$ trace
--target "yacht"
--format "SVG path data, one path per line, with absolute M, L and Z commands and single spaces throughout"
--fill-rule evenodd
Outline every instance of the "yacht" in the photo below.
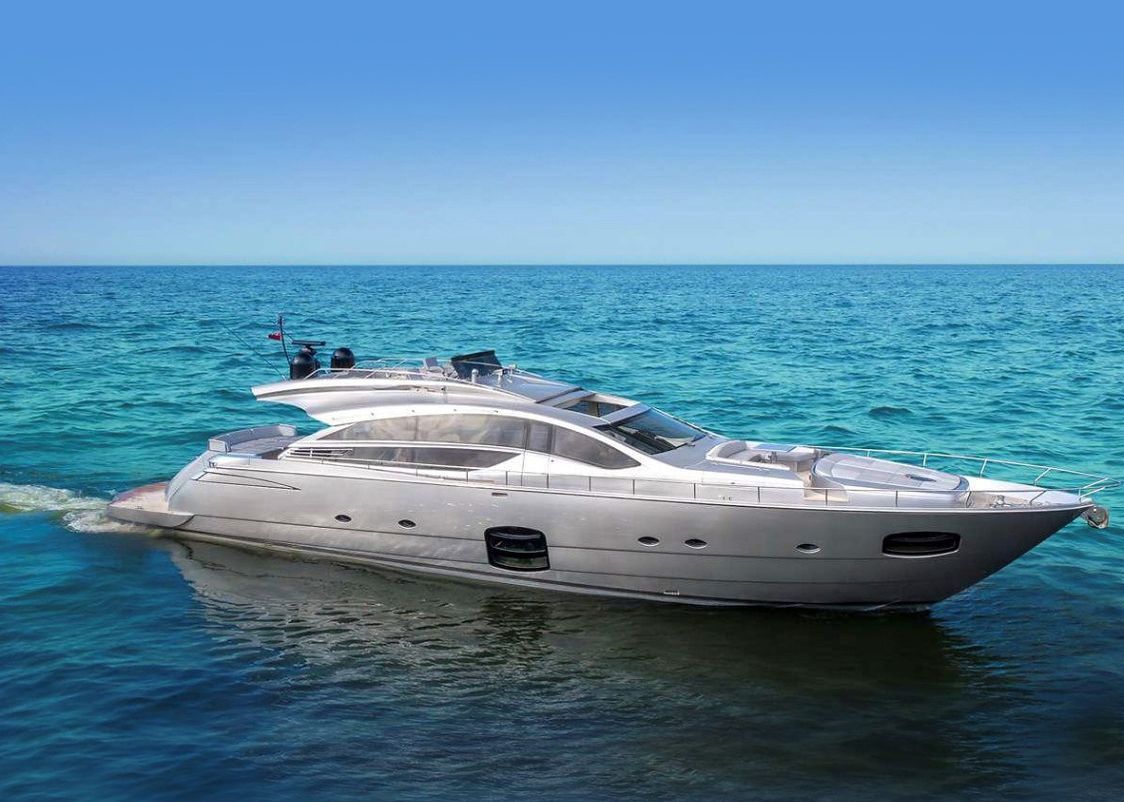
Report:
M 451 357 L 357 362 L 348 348 L 337 349 L 328 368 L 320 368 L 313 341 L 292 341 L 302 348 L 290 362 L 290 379 L 253 387 L 257 400 L 295 406 L 326 426 L 304 436 L 287 423 L 244 429 L 212 437 L 205 450 L 168 482 L 141 487 L 114 497 L 107 514 L 116 519 L 162 528 L 175 537 L 474 580 L 601 595 L 705 605 L 784 605 L 873 608 L 926 606 L 941 601 L 994 573 L 1080 516 L 1097 529 L 1108 525 L 1108 512 L 1094 502 L 1095 494 L 1120 484 L 1111 479 L 1056 467 L 950 454 L 828 447 L 727 438 L 633 399 L 557 381 L 501 362 L 493 350 Z

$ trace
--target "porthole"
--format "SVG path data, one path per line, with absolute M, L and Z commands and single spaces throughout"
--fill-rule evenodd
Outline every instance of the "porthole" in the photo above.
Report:
M 807 554 L 813 554 L 818 553 L 821 549 L 818 545 L 810 543 L 801 543 L 795 547 L 797 551 Z
M 415 527 L 416 523 L 409 519 L 402 519 L 398 521 L 398 526 L 405 529 L 411 529 Z
M 660 541 L 659 539 L 654 537 L 648 536 L 644 536 L 637 539 L 639 543 L 646 546 L 651 547 L 658 545 Z
M 706 541 L 700 539 L 694 538 L 690 539 L 686 540 L 685 539 L 684 544 L 691 548 L 696 549 L 700 549 L 704 548 L 708 545 Z
M 351 522 L 352 518 L 348 515 L 344 514 L 339 514 L 335 516 L 335 520 L 342 523 L 347 523 Z

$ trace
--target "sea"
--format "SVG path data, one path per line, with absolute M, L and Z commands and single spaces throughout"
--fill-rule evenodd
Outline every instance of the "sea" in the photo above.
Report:
M 103 506 L 114 493 L 171 476 L 217 432 L 287 421 L 310 433 L 318 426 L 294 408 L 255 403 L 249 387 L 277 379 L 285 365 L 271 333 L 281 312 L 291 334 L 351 347 L 361 358 L 443 355 L 494 347 L 504 361 L 588 387 L 635 397 L 720 433 L 772 441 L 982 454 L 1124 477 L 1124 268 L 1113 266 L 609 266 L 5 267 L 0 275 L 0 800 L 568 800 L 1118 800 L 1124 797 L 1124 492 L 1107 491 L 1101 502 L 1118 516 L 1103 532 L 1076 522 L 988 580 L 924 612 L 849 613 L 782 609 L 700 609 L 459 582 L 183 543 L 106 519 Z

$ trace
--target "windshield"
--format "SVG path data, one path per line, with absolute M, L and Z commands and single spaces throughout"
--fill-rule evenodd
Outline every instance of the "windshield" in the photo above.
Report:
M 695 441 L 705 436 L 704 432 L 654 409 L 647 411 L 607 427 L 598 427 L 600 431 L 645 453 L 654 454 L 666 452 Z

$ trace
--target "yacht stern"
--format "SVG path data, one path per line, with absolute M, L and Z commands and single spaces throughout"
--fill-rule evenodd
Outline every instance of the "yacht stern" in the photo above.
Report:
M 168 482 L 162 482 L 142 486 L 119 494 L 112 499 L 107 508 L 107 515 L 114 520 L 164 528 L 176 528 L 185 524 L 193 518 L 192 514 L 172 512 L 169 508 L 166 493 Z

